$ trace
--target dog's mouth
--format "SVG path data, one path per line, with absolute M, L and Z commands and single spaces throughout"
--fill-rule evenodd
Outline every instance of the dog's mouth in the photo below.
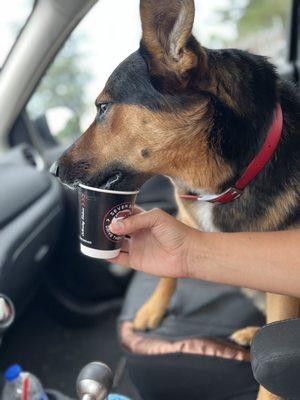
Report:
M 101 176 L 97 177 L 87 178 L 88 179 L 82 178 L 78 178 L 71 182 L 64 180 L 61 179 L 62 184 L 66 186 L 70 189 L 73 190 L 78 189 L 79 186 L 82 185 L 109 190 L 110 189 L 111 190 L 115 188 L 115 187 L 119 185 L 123 178 L 123 173 L 119 171 L 116 172 L 103 177 L 102 173 Z
M 120 184 L 123 178 L 123 173 L 120 171 L 116 171 L 116 172 L 111 175 L 110 175 L 99 181 L 96 187 L 97 187 L 108 190 L 113 188 Z
M 150 176 L 149 174 L 142 173 L 127 167 L 122 168 L 113 168 L 111 167 L 99 175 L 89 180 L 88 181 L 87 185 L 107 190 L 128 191 L 135 191 L 139 190 L 146 180 L 148 180 Z
M 150 175 L 136 170 L 130 167 L 125 166 L 116 162 L 109 165 L 104 169 L 93 173 L 89 173 L 88 168 L 83 168 L 83 164 L 73 165 L 71 169 L 61 169 L 59 176 L 61 182 L 73 190 L 78 188 L 79 185 L 81 185 L 108 190 L 127 191 L 138 191 L 145 181 L 149 179 Z
M 89 186 L 95 188 L 99 188 L 109 190 L 111 190 L 117 187 L 121 182 L 124 176 L 122 172 L 118 171 L 115 172 L 107 175 L 100 174 L 102 175 L 96 177 L 94 176 L 90 178 L 85 179 L 83 178 L 79 179 L 75 179 L 71 184 L 69 183 L 63 182 L 65 185 L 72 189 L 76 189 L 81 185 Z

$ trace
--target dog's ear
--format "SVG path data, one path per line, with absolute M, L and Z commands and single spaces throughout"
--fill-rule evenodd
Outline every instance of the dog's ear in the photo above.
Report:
M 141 46 L 142 53 L 149 67 L 151 76 L 157 81 L 162 81 L 166 84 L 174 89 L 184 88 L 188 85 L 193 71 L 198 65 L 200 59 L 204 57 L 202 49 L 191 33 L 193 25 L 195 12 L 194 0 L 140 0 L 140 12 L 143 32 Z

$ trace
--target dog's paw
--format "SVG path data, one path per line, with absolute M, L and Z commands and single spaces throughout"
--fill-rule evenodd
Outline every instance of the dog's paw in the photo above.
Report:
M 264 387 L 260 386 L 257 398 L 255 399 L 258 400 L 285 400 L 273 394 L 266 390 Z
M 160 324 L 166 312 L 166 308 L 161 306 L 158 307 L 156 302 L 155 304 L 149 301 L 149 302 L 145 303 L 137 313 L 134 320 L 133 325 L 134 329 L 143 331 L 156 329 Z
M 231 340 L 237 344 L 243 346 L 250 346 L 252 342 L 253 338 L 256 333 L 260 328 L 258 327 L 246 327 L 248 328 L 241 329 L 234 332 L 230 337 Z

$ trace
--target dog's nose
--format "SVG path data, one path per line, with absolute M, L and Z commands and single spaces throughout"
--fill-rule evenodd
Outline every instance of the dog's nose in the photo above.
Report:
M 51 166 L 49 170 L 49 172 L 53 175 L 57 177 L 59 174 L 59 168 L 58 163 L 56 160 Z

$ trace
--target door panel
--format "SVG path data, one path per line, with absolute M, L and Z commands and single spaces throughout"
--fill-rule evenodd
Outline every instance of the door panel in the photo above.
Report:
M 63 220 L 63 199 L 60 184 L 45 171 L 39 171 L 32 166 L 20 163 L 21 158 L 15 148 L 13 157 L 5 157 L 11 161 L 0 163 L 0 188 L 1 192 L 0 203 L 0 291 L 10 296 L 16 304 L 18 310 L 28 302 L 33 294 L 35 289 L 38 285 L 43 269 L 49 261 L 52 252 L 60 236 L 60 230 Z M 22 147 L 17 150 L 22 151 Z

